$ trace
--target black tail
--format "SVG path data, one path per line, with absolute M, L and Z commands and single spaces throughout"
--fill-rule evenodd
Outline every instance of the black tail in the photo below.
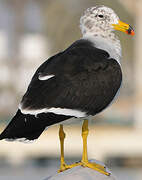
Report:
M 32 140 L 37 139 L 44 130 L 45 128 L 45 126 L 39 122 L 38 117 L 37 119 L 34 115 L 30 115 L 22 114 L 20 110 L 18 110 L 16 114 L 8 125 L 5 129 L 1 134 L 0 136 L 0 140 L 5 139 L 14 140 L 22 138 L 29 140 Z
M 37 116 L 28 114 L 23 114 L 19 109 L 16 114 L 8 125 L 5 129 L 0 135 L 0 140 L 4 139 L 11 140 L 21 139 L 22 138 L 24 140 L 33 140 L 38 138 L 45 129 L 47 127 L 51 125 L 62 121 L 71 117 L 67 116 L 59 115 L 56 115 L 52 113 L 42 113 Z

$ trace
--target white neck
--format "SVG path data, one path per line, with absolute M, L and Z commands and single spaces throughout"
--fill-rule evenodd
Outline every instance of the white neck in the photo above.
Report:
M 107 35 L 109 36 L 102 36 L 102 35 L 98 33 L 98 34 L 87 33 L 83 34 L 83 35 L 82 39 L 85 39 L 91 41 L 93 43 L 95 47 L 106 51 L 109 53 L 110 57 L 110 58 L 114 58 L 120 65 L 121 55 L 121 47 L 119 39 L 117 38 L 113 32 L 112 32 Z

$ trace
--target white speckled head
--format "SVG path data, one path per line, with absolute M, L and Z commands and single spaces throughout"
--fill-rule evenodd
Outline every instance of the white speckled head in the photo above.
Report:
M 120 62 L 121 56 L 121 47 L 120 42 L 116 35 L 114 33 L 114 28 L 112 24 L 118 24 L 119 20 L 119 18 L 112 9 L 105 6 L 95 6 L 97 7 L 92 7 L 87 9 L 84 13 L 80 20 L 80 27 L 83 35 L 83 39 L 87 39 L 93 42 L 95 47 L 102 49 L 106 51 L 110 54 L 110 57 L 115 59 L 119 62 Z
M 104 6 L 95 6 L 97 7 L 92 7 L 87 9 L 84 13 L 80 20 L 80 24 L 81 30 L 83 35 L 87 33 L 91 33 L 96 34 L 94 33 L 98 34 L 99 32 L 103 35 L 104 35 L 112 31 L 114 31 L 112 24 L 117 24 L 119 19 L 118 17 L 112 9 Z

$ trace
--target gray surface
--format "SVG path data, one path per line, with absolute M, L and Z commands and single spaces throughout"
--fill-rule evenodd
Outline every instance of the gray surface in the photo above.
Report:
M 65 171 L 61 173 L 56 173 L 55 175 L 51 176 L 50 176 L 43 180 L 74 180 L 72 179 L 77 180 L 116 180 L 116 179 L 112 174 L 112 172 L 110 176 L 107 176 L 96 171 L 86 167 L 85 168 L 81 166 L 77 166 L 79 167 L 75 167 L 71 169 Z M 108 170 L 107 168 L 107 172 L 111 172 Z M 95 161 L 96 163 L 96 160 L 92 160 Z M 101 164 L 103 163 L 98 163 Z
M 58 167 L 59 167 L 58 162 L 54 163 L 50 163 L 50 166 L 41 167 L 29 166 L 15 167 L 13 166 L 5 167 L 7 166 L 0 166 L 0 180 L 43 180 L 52 175 L 52 176 L 56 174 Z M 113 176 L 114 174 L 117 178 L 117 180 L 142 180 L 142 168 L 135 167 L 137 168 L 131 167 L 128 168 L 124 167 L 112 167 Z M 72 179 L 75 180 L 77 179 Z

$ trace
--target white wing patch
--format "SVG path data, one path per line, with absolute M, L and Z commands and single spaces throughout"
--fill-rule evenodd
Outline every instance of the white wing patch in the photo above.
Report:
M 36 139 L 32 140 L 29 140 L 25 138 L 19 138 L 15 139 L 9 138 L 4 139 L 9 142 L 18 141 L 18 142 L 27 143 L 32 143 L 36 141 Z
M 38 79 L 41 80 L 47 80 L 55 76 L 56 75 L 47 75 L 45 76 L 39 75 Z
M 37 116 L 38 114 L 43 113 L 52 113 L 60 115 L 72 116 L 80 118 L 78 117 L 84 117 L 88 116 L 86 114 L 86 112 L 81 112 L 83 111 L 78 110 L 63 108 L 56 108 L 54 107 L 50 108 L 46 108 L 37 110 L 23 109 L 20 107 L 19 108 L 23 114 L 29 114 Z

